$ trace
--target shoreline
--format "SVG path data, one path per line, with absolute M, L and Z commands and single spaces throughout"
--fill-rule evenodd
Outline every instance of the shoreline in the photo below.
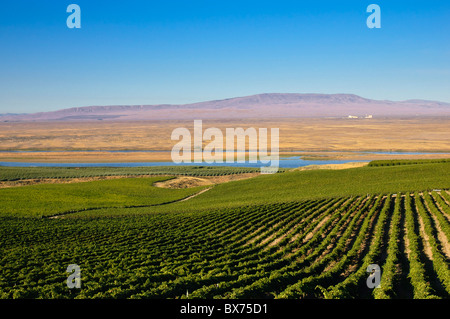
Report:
M 127 152 L 95 151 L 60 151 L 56 152 L 40 151 L 27 152 L 15 151 L 12 152 L 0 151 L 0 162 L 17 163 L 50 163 L 59 164 L 84 163 L 84 164 L 95 163 L 165 163 L 172 162 L 170 151 L 147 152 L 135 151 Z M 351 151 L 322 151 L 318 152 L 308 151 L 280 151 L 279 155 L 280 161 L 288 160 L 291 158 L 298 158 L 302 160 L 313 161 L 339 161 L 343 160 L 348 161 L 352 160 L 357 161 L 385 160 L 396 159 L 433 159 L 450 158 L 450 152 L 444 152 L 440 153 L 436 152 L 431 153 L 425 152 L 418 154 L 420 152 L 397 152 L 393 153 L 385 152 Z

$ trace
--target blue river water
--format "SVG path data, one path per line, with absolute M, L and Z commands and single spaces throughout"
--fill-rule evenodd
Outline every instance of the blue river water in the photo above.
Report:
M 134 167 L 169 166 L 221 166 L 244 167 L 253 167 L 257 168 L 267 166 L 271 164 L 264 164 L 259 162 L 255 163 L 225 163 L 184 163 L 178 164 L 171 162 L 135 162 L 113 163 L 49 163 L 27 162 L 0 162 L 0 166 L 17 167 Z M 291 158 L 279 159 L 279 168 L 292 168 L 310 165 L 339 164 L 350 162 L 364 162 L 368 160 L 304 160 L 298 157 L 289 157 Z
M 176 164 L 172 162 L 136 162 L 114 163 L 48 163 L 26 162 L 0 162 L 0 166 L 17 167 L 137 167 L 172 166 L 221 166 L 244 167 L 253 167 L 257 168 L 266 166 L 270 166 L 270 164 L 256 163 L 225 163 L 186 163 Z M 336 164 L 341 164 L 351 162 L 367 162 L 367 160 L 313 160 L 291 159 L 280 159 L 279 164 L 279 168 L 293 168 L 311 165 Z
M 271 165 L 269 164 L 264 164 L 260 162 L 254 163 L 245 162 L 245 163 L 193 163 L 184 163 L 178 164 L 171 162 L 133 162 L 111 163 L 51 163 L 29 162 L 0 162 L 0 166 L 17 167 L 143 167 L 166 166 L 221 166 L 244 167 L 253 167 L 257 168 Z M 366 162 L 371 160 L 361 160 L 357 158 L 363 154 L 406 155 L 435 154 L 450 154 L 446 153 L 435 153 L 413 152 L 359 152 L 354 154 L 351 159 L 343 160 L 306 160 L 301 158 L 301 156 L 284 157 L 280 157 L 279 162 L 279 168 L 293 168 L 311 165 L 338 164 L 342 164 L 350 162 Z M 110 151 L 113 152 L 156 152 L 154 151 Z

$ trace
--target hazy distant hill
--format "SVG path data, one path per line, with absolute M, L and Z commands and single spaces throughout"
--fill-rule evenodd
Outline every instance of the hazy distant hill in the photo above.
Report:
M 5 116 L 11 116 L 22 115 L 26 115 L 26 113 L 0 113 L 0 117 Z
M 374 117 L 397 116 L 450 116 L 450 103 L 423 100 L 389 101 L 373 100 L 350 94 L 318 94 L 272 93 L 203 102 L 181 105 L 132 105 L 94 106 L 70 108 L 57 111 L 14 115 L 8 114 L 0 116 L 0 121 L 45 121 L 106 120 L 145 120 L 176 119 L 225 119 L 289 117 L 340 117 L 373 115 Z

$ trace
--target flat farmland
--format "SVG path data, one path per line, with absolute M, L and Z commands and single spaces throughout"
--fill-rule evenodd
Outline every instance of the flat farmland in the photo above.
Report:
M 91 121 L 93 122 L 0 123 L 0 161 L 80 162 L 125 162 L 170 161 L 170 151 L 177 141 L 171 141 L 171 133 L 175 128 L 184 127 L 193 132 L 193 121 L 115 121 Z M 214 127 L 220 128 L 225 136 L 225 128 L 280 128 L 280 154 L 293 154 L 297 151 L 307 151 L 306 155 L 342 159 L 349 155 L 347 152 L 379 151 L 430 152 L 450 152 L 450 117 L 442 118 L 421 118 L 361 119 L 328 118 L 316 119 L 309 118 L 295 119 L 248 119 L 240 121 L 232 120 L 203 120 L 203 129 Z M 447 157 L 442 155 L 418 155 L 414 157 L 428 158 Z M 153 151 L 155 152 L 109 152 L 114 150 Z M 380 154 L 370 159 L 384 159 L 385 155 Z M 38 152 L 20 152 L 22 151 L 40 151 Z M 396 157 L 401 159 L 402 155 Z

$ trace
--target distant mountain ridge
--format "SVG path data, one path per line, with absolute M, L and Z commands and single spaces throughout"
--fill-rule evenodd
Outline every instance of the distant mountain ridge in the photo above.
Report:
M 48 112 L 43 112 L 28 114 L 8 114 L 0 115 L 0 121 L 65 121 L 88 120 L 158 120 L 214 119 L 270 118 L 288 117 L 292 118 L 305 117 L 340 117 L 374 115 L 380 117 L 401 116 L 405 117 L 416 116 L 450 116 L 450 103 L 436 101 L 420 100 L 393 101 L 368 99 L 352 94 L 311 94 L 289 93 L 265 93 L 255 95 L 187 104 L 179 105 L 166 104 L 148 105 L 118 105 L 77 107 Z

